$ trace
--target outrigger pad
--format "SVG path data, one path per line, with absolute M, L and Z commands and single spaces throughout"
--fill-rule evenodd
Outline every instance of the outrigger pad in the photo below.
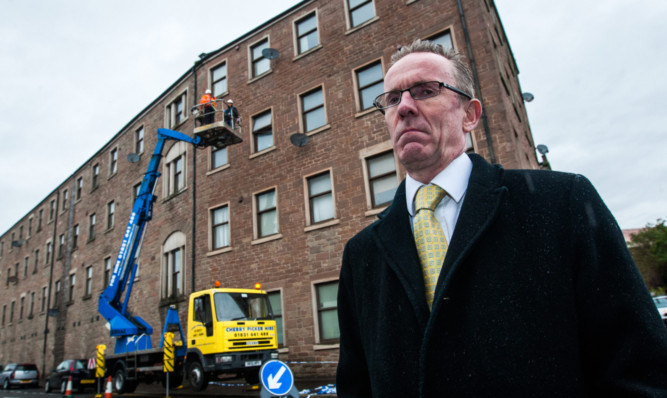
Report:
M 230 145 L 240 143 L 243 141 L 240 135 L 240 130 L 233 130 L 222 121 L 201 126 L 194 129 L 194 135 L 201 138 L 205 146 L 214 146 L 220 149 Z

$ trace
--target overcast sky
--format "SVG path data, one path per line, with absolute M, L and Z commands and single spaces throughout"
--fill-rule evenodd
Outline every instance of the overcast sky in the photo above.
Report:
M 0 0 L 0 187 L 0 234 L 8 230 L 87 160 L 138 113 L 192 66 L 199 53 L 216 50 L 294 5 L 298 0 L 207 0 L 192 2 L 169 0 L 117 0 L 106 2 L 83 0 Z M 535 143 L 549 146 L 548 156 L 553 169 L 583 174 L 592 181 L 623 228 L 637 228 L 667 217 L 667 133 L 667 79 L 663 78 L 667 57 L 667 0 L 603 0 L 588 2 L 569 0 L 499 0 L 495 1 L 520 71 L 519 77 L 522 91 L 534 93 L 534 101 L 526 105 Z

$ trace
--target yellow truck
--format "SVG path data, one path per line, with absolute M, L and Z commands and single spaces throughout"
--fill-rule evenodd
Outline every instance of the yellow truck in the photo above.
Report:
M 278 359 L 276 323 L 273 319 L 271 307 L 266 292 L 258 289 L 221 288 L 216 281 L 216 287 L 192 293 L 189 298 L 187 329 L 187 339 L 183 342 L 183 332 L 177 317 L 174 319 L 175 309 L 171 307 L 164 330 L 179 330 L 173 343 L 175 348 L 173 371 L 168 379 L 170 387 L 176 387 L 186 380 L 195 391 L 202 391 L 207 387 L 209 382 L 221 375 L 234 375 L 245 378 L 248 383 L 256 385 L 259 381 L 259 369 L 267 360 Z M 159 381 L 166 384 L 162 343 L 159 348 L 138 348 L 121 353 L 105 355 L 106 374 L 113 375 L 113 386 L 117 393 L 129 393 L 134 391 L 139 383 L 149 383 Z

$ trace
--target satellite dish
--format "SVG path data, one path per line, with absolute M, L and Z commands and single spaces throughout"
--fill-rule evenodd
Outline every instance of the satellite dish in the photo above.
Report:
M 276 49 L 270 48 L 266 48 L 262 50 L 262 55 L 266 58 L 270 60 L 273 60 L 279 57 L 279 51 Z
M 309 140 L 308 136 L 302 133 L 295 133 L 290 136 L 290 140 L 293 145 L 298 147 L 302 147 L 306 145 Z
M 135 163 L 139 161 L 140 160 L 140 156 L 138 154 L 134 153 L 129 153 L 127 156 L 127 160 L 131 163 Z
M 534 100 L 534 96 L 533 94 L 528 92 L 524 92 L 523 94 L 522 92 L 522 97 L 525 102 L 530 102 Z
M 536 150 L 542 155 L 544 155 L 549 152 L 549 150 L 547 146 L 542 144 L 538 145 L 537 144 Z

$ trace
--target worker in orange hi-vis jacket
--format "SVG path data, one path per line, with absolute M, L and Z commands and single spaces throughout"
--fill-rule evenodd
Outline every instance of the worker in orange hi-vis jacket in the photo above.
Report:
M 207 89 L 203 95 L 200 100 L 200 105 L 202 106 L 204 114 L 203 117 L 203 125 L 212 124 L 214 121 L 215 104 L 216 98 L 211 94 L 211 90 Z

